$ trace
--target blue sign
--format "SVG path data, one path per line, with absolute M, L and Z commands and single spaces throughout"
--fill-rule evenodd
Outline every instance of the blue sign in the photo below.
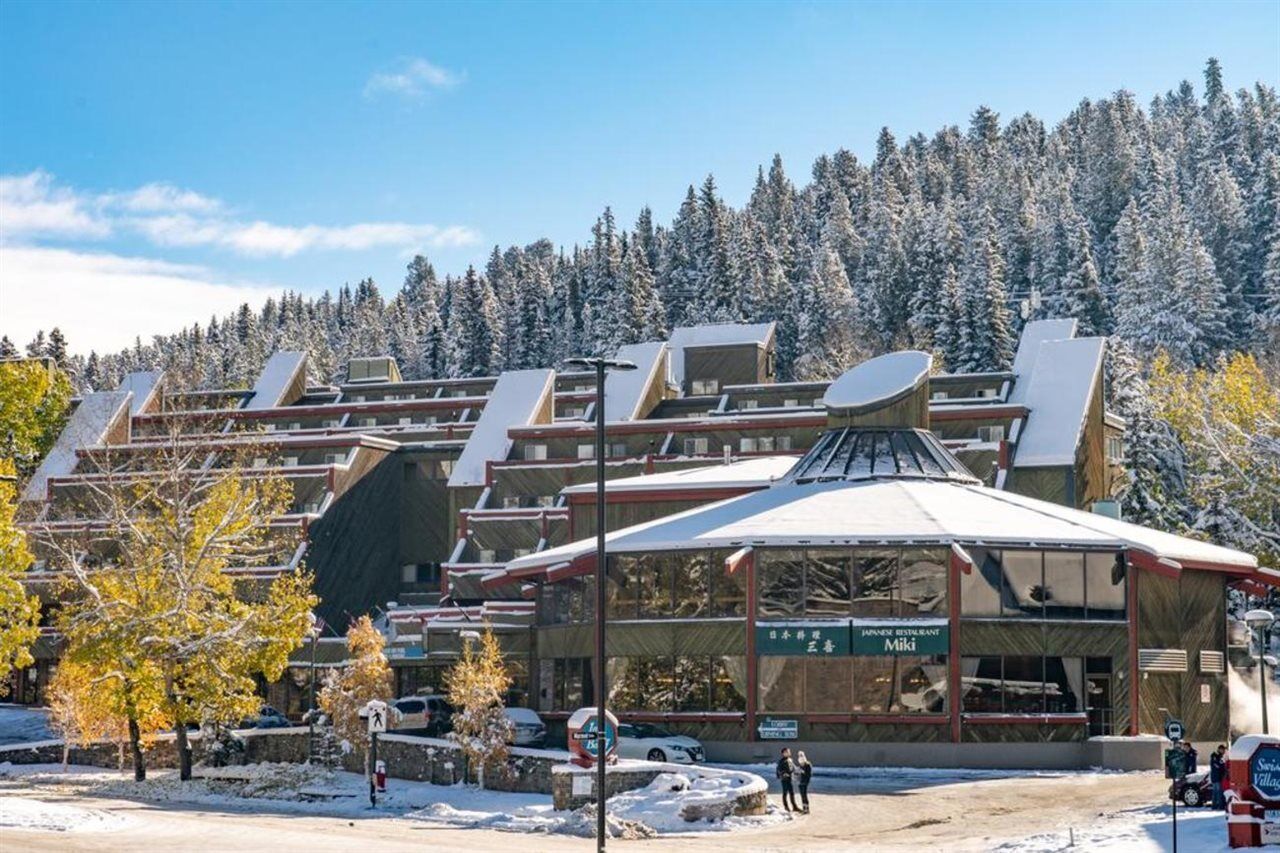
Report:
M 593 757 L 597 756 L 598 743 L 597 730 L 597 717 L 592 717 L 584 724 L 575 737 L 582 742 L 583 749 Z M 614 750 L 617 740 L 617 731 L 615 726 L 606 720 L 605 735 L 606 755 Z
M 1166 738 L 1175 743 L 1182 740 L 1185 731 L 1182 721 L 1175 719 L 1169 719 L 1165 725 L 1165 732 Z
M 1280 745 L 1265 744 L 1258 747 L 1249 760 L 1250 784 L 1261 798 L 1270 801 L 1280 801 Z

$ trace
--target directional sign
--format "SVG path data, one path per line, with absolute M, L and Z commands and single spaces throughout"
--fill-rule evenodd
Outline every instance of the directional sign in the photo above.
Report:
M 798 720 L 792 719 L 780 719 L 765 717 L 758 724 L 758 732 L 762 740 L 794 740 L 798 738 Z
M 1164 731 L 1168 740 L 1175 742 L 1182 741 L 1185 731 L 1183 724 L 1180 720 L 1175 719 L 1171 719 L 1166 722 Z
M 387 729 L 387 722 L 388 712 L 386 703 L 378 700 L 372 700 L 366 704 L 365 708 L 368 724 L 368 730 L 370 734 L 385 732 Z

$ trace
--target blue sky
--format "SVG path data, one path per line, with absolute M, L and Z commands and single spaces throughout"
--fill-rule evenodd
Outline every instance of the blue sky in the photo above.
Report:
M 408 254 L 422 249 L 444 273 L 484 259 L 493 244 L 525 243 L 544 236 L 566 246 L 582 240 L 606 203 L 628 224 L 644 203 L 669 220 L 686 186 L 713 171 L 728 202 L 743 202 L 758 166 L 780 151 L 793 177 L 803 181 L 815 156 L 844 145 L 866 159 L 883 124 L 903 138 L 966 119 L 983 102 L 1008 118 L 1026 110 L 1055 123 L 1083 97 L 1102 97 L 1124 86 L 1145 102 L 1187 77 L 1198 85 L 1205 58 L 1219 56 L 1230 88 L 1280 78 L 1280 3 L 807 3 L 503 4 L 33 3 L 5 0 L 0 18 L 0 331 L 23 343 L 37 327 L 61 324 L 76 348 L 117 346 L 283 287 L 315 292 L 372 274 L 388 291 L 399 285 Z

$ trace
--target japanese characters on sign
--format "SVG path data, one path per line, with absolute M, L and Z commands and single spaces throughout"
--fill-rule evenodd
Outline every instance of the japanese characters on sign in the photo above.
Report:
M 756 653 L 760 655 L 815 656 L 846 656 L 850 654 L 850 641 L 849 626 L 847 622 L 834 622 L 829 624 L 794 624 L 780 623 L 758 624 L 756 628 Z
M 878 621 L 870 625 L 842 620 L 821 623 L 775 622 L 757 624 L 755 628 L 755 646 L 757 655 L 814 656 L 821 657 L 854 655 L 885 656 L 946 654 L 949 649 L 949 628 L 945 621 L 927 623 Z

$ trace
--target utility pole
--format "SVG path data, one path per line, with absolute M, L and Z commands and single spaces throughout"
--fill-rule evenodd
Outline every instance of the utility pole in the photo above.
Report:
M 633 362 L 595 357 L 568 358 L 567 363 L 595 369 L 596 376 L 595 442 L 596 472 L 596 537 L 597 541 L 595 574 L 596 594 L 595 633 L 595 686 L 597 698 L 596 750 L 597 851 L 603 853 L 606 846 L 606 781 L 607 734 L 605 664 L 606 547 L 605 478 L 605 384 L 607 367 L 621 371 L 637 369 Z

